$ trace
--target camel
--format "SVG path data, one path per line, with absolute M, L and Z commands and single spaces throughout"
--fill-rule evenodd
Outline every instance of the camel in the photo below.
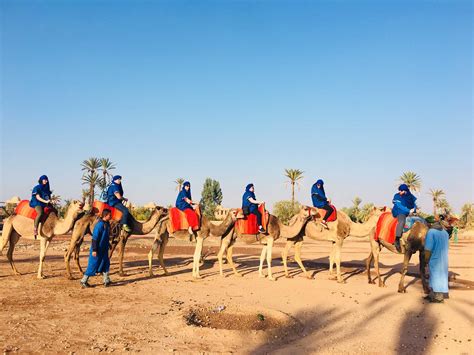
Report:
M 153 211 L 149 219 L 143 223 L 136 221 L 131 215 L 131 225 L 132 230 L 129 234 L 121 229 L 117 221 L 112 221 L 111 230 L 110 253 L 111 258 L 117 245 L 120 244 L 119 253 L 119 275 L 124 277 L 123 266 L 124 250 L 129 237 L 133 234 L 138 235 L 145 235 L 151 233 L 158 223 L 168 215 L 168 209 L 158 206 Z M 66 278 L 73 279 L 69 263 L 72 254 L 74 253 L 74 258 L 81 275 L 83 272 L 79 260 L 79 254 L 82 243 L 86 234 L 91 234 L 98 218 L 94 213 L 88 213 L 81 217 L 76 223 L 73 229 L 69 246 L 64 258 L 66 266 Z
M 402 234 L 400 242 L 402 250 L 402 253 L 398 253 L 394 245 L 382 240 L 375 240 L 375 228 L 373 228 L 370 234 L 370 241 L 371 251 L 366 261 L 366 267 L 368 280 L 369 284 L 375 284 L 375 280 L 372 279 L 370 269 L 372 261 L 374 261 L 374 265 L 378 279 L 378 283 L 379 287 L 385 287 L 385 281 L 380 277 L 379 262 L 380 253 L 383 247 L 394 253 L 404 255 L 403 268 L 402 266 L 401 276 L 398 288 L 398 292 L 402 293 L 406 293 L 406 287 L 404 284 L 404 279 L 408 269 L 408 265 L 411 257 L 414 253 L 419 252 L 419 256 L 420 266 L 419 264 L 420 275 L 424 292 L 429 294 L 429 288 L 425 273 L 426 264 L 424 258 L 424 250 L 425 238 L 429 228 L 428 224 L 424 221 L 417 221 L 413 224 L 412 228 Z
M 341 273 L 341 252 L 344 240 L 349 236 L 353 236 L 359 238 L 364 238 L 368 236 L 373 228 L 376 224 L 379 216 L 386 211 L 386 207 L 380 208 L 374 207 L 368 219 L 365 223 L 356 223 L 351 220 L 347 214 L 342 211 L 337 212 L 337 220 L 333 222 L 328 223 L 330 229 L 325 229 L 316 221 L 312 221 L 306 224 L 305 230 L 292 238 L 287 238 L 287 242 L 282 252 L 282 258 L 286 277 L 290 278 L 287 265 L 288 252 L 293 245 L 295 248 L 295 260 L 307 279 L 312 279 L 303 264 L 301 257 L 301 251 L 304 236 L 314 240 L 328 241 L 332 242 L 332 247 L 329 258 L 329 275 L 330 279 L 336 279 L 340 283 L 344 283 Z M 334 276 L 333 267 L 335 263 L 336 267 L 336 276 Z
M 231 231 L 222 239 L 221 246 L 218 256 L 220 271 L 220 275 L 223 276 L 223 254 L 227 249 L 227 260 L 233 271 L 234 275 L 241 277 L 242 275 L 237 270 L 233 262 L 233 247 L 237 239 L 241 240 L 248 245 L 258 241 L 264 244 L 260 257 L 259 274 L 260 278 L 265 278 L 263 271 L 263 265 L 266 257 L 268 272 L 268 280 L 274 281 L 277 280 L 273 277 L 271 265 L 272 259 L 272 250 L 274 242 L 281 237 L 284 238 L 294 238 L 304 229 L 311 217 L 317 214 L 317 210 L 315 208 L 303 206 L 294 218 L 293 222 L 290 226 L 285 225 L 275 216 L 270 214 L 267 230 L 267 234 L 260 234 L 256 237 L 255 235 L 241 235 L 235 228 Z
M 201 228 L 195 233 L 196 243 L 195 251 L 193 257 L 193 270 L 192 272 L 193 278 L 198 279 L 202 278 L 199 269 L 202 250 L 204 239 L 210 236 L 215 237 L 221 237 L 233 229 L 234 224 L 237 218 L 242 218 L 244 217 L 241 211 L 236 209 L 231 209 L 225 219 L 217 225 L 204 216 L 201 217 Z M 190 233 L 186 230 L 181 230 L 171 233 L 171 226 L 169 217 L 163 221 L 157 229 L 157 232 L 151 249 L 148 255 L 149 267 L 149 276 L 153 277 L 152 262 L 154 253 L 158 251 L 158 258 L 160 265 L 163 269 L 165 275 L 169 275 L 165 266 L 163 257 L 165 249 L 170 237 L 182 240 L 189 240 Z
M 68 233 L 73 227 L 74 223 L 82 211 L 84 204 L 76 200 L 71 202 L 68 208 L 64 219 L 59 218 L 56 211 L 50 212 L 45 221 L 40 226 L 39 233 L 41 250 L 40 251 L 39 264 L 37 276 L 40 279 L 44 278 L 43 269 L 43 265 L 47 250 L 53 238 L 57 235 L 62 235 Z M 30 239 L 34 239 L 34 227 L 33 220 L 27 217 L 20 215 L 13 215 L 5 219 L 2 237 L 2 242 L 0 248 L 1 252 L 9 242 L 7 256 L 8 260 L 15 275 L 21 275 L 16 268 L 13 261 L 13 253 L 15 246 L 21 237 Z

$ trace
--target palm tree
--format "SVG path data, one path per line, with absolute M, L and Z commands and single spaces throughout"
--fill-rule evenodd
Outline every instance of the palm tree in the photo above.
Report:
M 452 212 L 452 208 L 449 203 L 445 198 L 438 200 L 438 205 L 436 206 L 444 212 L 444 213 L 448 213 L 448 214 Z
M 89 158 L 81 163 L 81 169 L 84 173 L 83 172 L 82 180 L 84 185 L 88 185 L 89 194 L 88 199 L 89 205 L 92 205 L 94 199 L 95 193 L 95 188 L 99 182 L 100 178 L 99 177 L 98 170 L 100 166 L 100 159 L 93 157 Z
M 410 171 L 407 172 L 404 172 L 401 177 L 400 175 L 399 181 L 402 183 L 406 184 L 409 188 L 410 190 L 415 191 L 420 191 L 421 187 L 421 179 L 419 175 L 414 172 Z
M 99 185 L 102 190 L 105 189 L 110 182 L 111 176 L 112 175 L 110 171 L 115 169 L 116 167 L 114 163 L 108 158 L 101 158 L 100 161 L 100 170 L 102 173 L 102 177 L 100 180 Z
M 294 207 L 295 199 L 295 185 L 299 187 L 299 181 L 304 178 L 303 174 L 304 172 L 298 169 L 285 169 L 285 174 L 284 174 L 289 180 L 290 185 L 291 183 L 292 193 L 292 200 L 291 198 L 292 203 L 292 207 Z
M 178 178 L 173 182 L 177 185 L 176 188 L 177 191 L 181 191 L 182 187 L 182 186 L 185 181 L 183 178 Z
M 441 197 L 445 196 L 445 192 L 443 190 L 439 189 L 430 189 L 430 190 L 429 194 L 431 195 L 433 202 L 433 210 L 434 214 L 432 215 L 436 216 L 437 212 L 438 203 L 441 198 Z
M 474 224 L 474 204 L 470 203 L 467 203 L 462 206 L 461 213 L 460 222 L 461 220 L 461 226 L 465 228 L 469 227 Z

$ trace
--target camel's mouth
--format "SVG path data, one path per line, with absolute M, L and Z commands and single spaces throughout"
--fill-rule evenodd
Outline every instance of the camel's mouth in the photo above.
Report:
M 223 306 L 215 306 L 213 307 L 198 307 L 190 309 L 184 316 L 184 320 L 188 326 L 203 327 L 207 328 L 231 330 L 244 331 L 274 331 L 283 335 L 288 336 L 287 332 L 291 330 L 292 333 L 302 325 L 291 317 L 281 312 L 257 310 L 253 311 L 232 310 L 228 310 Z

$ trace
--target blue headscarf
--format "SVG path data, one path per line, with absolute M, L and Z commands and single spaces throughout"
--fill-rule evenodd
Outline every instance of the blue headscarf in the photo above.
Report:
M 118 179 L 122 179 L 122 176 L 118 175 L 114 175 L 116 176 L 113 176 L 112 181 L 114 181 Z
M 183 191 L 185 195 L 188 199 L 192 200 L 191 195 L 191 185 L 189 181 L 187 181 L 183 183 L 182 191 Z M 187 185 L 189 188 L 189 189 L 187 192 L 185 188 Z
M 50 190 L 49 178 L 45 175 L 43 175 L 39 177 L 38 182 L 41 187 L 41 188 L 45 195 L 49 197 L 52 193 L 51 188 Z M 47 184 L 43 185 L 42 180 L 48 180 Z
M 318 179 L 313 185 L 311 191 L 311 196 L 313 204 L 314 207 L 321 208 L 327 205 L 328 204 L 324 188 L 324 181 L 320 179 Z M 320 187 L 316 186 L 320 184 Z
M 409 188 L 407 184 L 401 184 L 398 189 L 400 191 L 404 191 L 410 194 L 411 194 L 411 190 L 410 192 Z

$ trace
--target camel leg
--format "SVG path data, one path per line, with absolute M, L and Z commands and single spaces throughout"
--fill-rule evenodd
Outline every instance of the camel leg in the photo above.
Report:
M 233 252 L 234 242 L 231 242 L 230 246 L 227 249 L 227 260 L 233 271 L 235 276 L 242 277 L 243 275 L 239 272 L 237 270 L 235 265 L 233 261 Z
M 195 252 L 193 258 L 193 278 L 198 279 L 202 278 L 199 271 L 200 261 L 202 251 L 203 243 L 203 237 L 198 235 L 196 239 L 196 245 Z
M 75 258 L 76 265 L 78 269 L 82 276 L 84 272 L 80 264 L 80 250 L 81 244 L 77 244 L 75 249 L 74 256 L 74 260 Z
M 125 233 L 127 234 L 124 233 L 121 238 L 119 244 L 120 242 L 119 255 L 119 275 L 123 277 L 126 276 L 127 276 L 125 272 L 124 274 L 123 267 L 123 263 L 125 247 L 129 236 L 131 234 Z
M 153 277 L 153 269 L 152 265 L 153 257 L 154 253 L 159 249 L 159 244 L 160 244 L 156 238 L 155 239 L 150 250 L 148 254 L 149 272 L 149 277 Z
M 341 253 L 343 242 L 344 241 L 338 241 L 336 244 L 335 259 L 337 275 L 337 282 L 340 283 L 345 283 L 345 282 L 342 277 L 341 270 Z
M 401 276 L 399 284 L 398 291 L 400 293 L 406 293 L 406 288 L 404 284 L 404 279 L 408 270 L 408 267 L 410 259 L 412 255 L 412 253 L 411 248 L 407 248 L 404 254 L 404 258 L 403 265 L 401 272 Z
M 282 260 L 284 268 L 285 276 L 287 278 L 291 278 L 293 277 L 289 275 L 287 264 L 287 260 L 289 251 L 290 250 L 292 245 L 294 244 L 293 241 L 287 241 L 285 247 L 282 252 Z
M 425 294 L 429 294 L 430 292 L 429 282 L 427 281 L 426 276 L 426 262 L 424 256 L 424 250 L 422 249 L 418 251 L 419 253 L 420 273 L 420 275 L 424 292 Z
M 169 275 L 164 262 L 164 253 L 169 240 L 168 236 L 166 236 L 162 238 L 162 241 L 160 245 L 158 256 L 160 265 L 162 268 L 164 272 L 164 275 Z
M 306 268 L 305 268 L 301 258 L 301 250 L 303 243 L 302 239 L 301 241 L 296 242 L 295 249 L 295 259 L 298 264 L 303 272 L 306 278 L 308 279 L 312 279 L 311 275 L 307 272 Z
M 366 268 L 368 280 L 369 285 L 370 284 L 374 284 L 375 282 L 372 280 L 371 275 L 371 266 L 372 262 L 374 259 L 374 254 L 371 250 L 369 255 L 366 260 Z
M 10 240 L 11 236 L 11 235 L 13 232 L 13 227 L 11 221 L 8 219 L 7 219 L 4 224 L 2 234 L 2 236 L 0 248 L 0 256 L 1 254 L 1 253 L 4 249 Z
M 332 244 L 329 259 L 329 279 L 334 280 L 332 279 L 336 279 L 333 275 L 334 271 L 333 270 L 333 266 L 335 262 L 335 242 L 332 242 Z
M 382 279 L 380 274 L 379 263 L 380 250 L 380 246 L 375 247 L 377 248 L 373 248 L 374 260 L 374 265 L 376 273 L 378 280 L 379 287 L 385 287 L 385 284 Z
M 272 281 L 276 281 L 272 274 L 272 249 L 274 241 L 273 238 L 268 238 L 267 247 L 267 251 L 266 256 L 268 271 L 268 280 Z
M 40 237 L 40 248 L 41 246 L 40 253 L 39 264 L 37 276 L 38 279 L 44 279 L 45 277 L 43 273 L 43 269 L 45 257 L 48 248 L 51 240 L 43 237 Z
M 267 245 L 263 245 L 263 246 L 260 258 L 259 269 L 259 277 L 263 278 L 267 277 L 263 274 L 263 265 L 265 258 L 267 249 Z
M 220 276 L 224 276 L 223 269 L 223 255 L 229 245 L 229 240 L 228 240 L 224 238 L 221 242 L 221 245 L 218 253 L 217 256 L 219 264 L 219 268 Z
M 73 233 L 67 250 L 64 257 L 66 269 L 66 276 L 69 280 L 73 280 L 72 274 L 70 266 L 70 259 L 73 253 L 75 254 L 74 259 L 78 258 L 79 257 L 75 255 L 79 252 L 76 250 L 80 249 L 81 243 L 82 245 L 83 236 L 79 237 L 76 237 L 74 233 Z
M 7 253 L 7 258 L 13 271 L 14 275 L 21 275 L 21 274 L 17 269 L 14 263 L 13 258 L 13 253 L 16 245 L 20 238 L 19 234 L 15 233 L 17 232 L 12 232 L 9 237 L 10 241 Z

